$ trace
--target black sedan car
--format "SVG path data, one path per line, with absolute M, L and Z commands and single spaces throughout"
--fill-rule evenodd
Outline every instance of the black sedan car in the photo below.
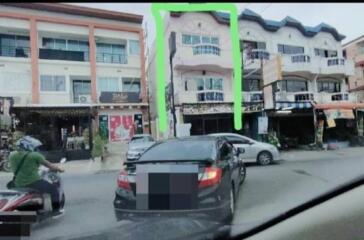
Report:
M 172 139 L 157 143 L 146 151 L 137 161 L 126 163 L 126 167 L 118 175 L 116 194 L 114 202 L 115 213 L 118 220 L 150 216 L 175 216 L 186 215 L 199 218 L 210 219 L 222 222 L 231 221 L 234 213 L 234 205 L 241 184 L 245 178 L 245 167 L 243 162 L 237 157 L 239 153 L 234 148 L 224 137 L 204 136 L 191 137 Z

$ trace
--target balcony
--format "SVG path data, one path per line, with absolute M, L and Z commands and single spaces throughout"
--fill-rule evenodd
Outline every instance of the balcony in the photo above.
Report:
M 306 102 L 313 101 L 315 100 L 315 96 L 313 92 L 304 91 L 302 92 L 288 92 L 282 91 L 280 92 L 276 92 L 275 95 L 275 101 L 294 102 Z
M 255 69 L 260 68 L 260 59 L 267 60 L 271 59 L 270 58 L 270 55 L 268 51 L 261 49 L 254 49 L 249 52 L 248 54 L 245 50 L 243 53 L 243 59 L 244 69 Z
M 308 55 L 303 54 L 299 54 L 297 55 L 283 55 L 282 58 L 282 70 L 285 72 L 317 72 L 316 68 L 318 67 L 317 63 L 318 59 L 313 59 Z
M 233 69 L 232 55 L 231 52 L 220 48 L 218 45 L 208 44 L 198 44 L 200 45 L 189 46 L 184 45 L 178 46 L 176 54 L 173 60 L 173 64 L 175 69 L 187 70 L 199 70 L 214 71 L 217 69 L 223 70 L 224 69 Z
M 355 93 L 349 93 L 345 92 L 341 93 L 333 93 L 321 92 L 316 94 L 316 98 L 318 103 L 326 103 L 339 101 L 346 102 L 357 102 L 357 98 Z
M 79 61 L 84 62 L 89 61 L 89 52 L 83 51 L 76 51 L 64 50 L 52 49 L 44 48 L 40 48 L 39 51 L 39 59 L 56 60 L 75 61 Z
M 221 102 L 225 102 L 229 100 L 230 99 L 226 99 L 227 96 L 229 97 L 229 95 L 225 96 L 223 91 L 215 90 L 205 90 L 201 91 L 187 91 L 179 92 L 175 97 L 176 104 L 191 103 L 196 103 L 200 102 L 201 103 L 206 102 L 204 103 Z
M 13 46 L 1 45 L 0 48 L 0 56 L 7 57 L 27 58 L 31 57 L 30 56 L 30 48 L 28 47 L 17 47 Z
M 355 71 L 354 67 L 354 63 L 352 60 L 348 60 L 344 58 L 340 58 L 334 57 L 336 58 L 327 58 L 321 59 L 321 73 L 324 74 L 337 74 L 350 75 L 354 75 L 354 71 Z
M 263 96 L 262 91 L 251 91 L 249 92 L 242 92 L 243 102 L 262 102 L 263 100 Z
M 104 53 L 100 52 L 96 54 L 96 62 L 100 63 L 104 63 L 121 64 L 126 64 L 128 63 L 126 54 L 118 54 Z

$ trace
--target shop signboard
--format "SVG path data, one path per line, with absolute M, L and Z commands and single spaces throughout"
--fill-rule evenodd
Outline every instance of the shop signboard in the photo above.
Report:
M 140 101 L 139 96 L 139 92 L 101 92 L 100 98 L 99 99 L 101 103 L 139 103 Z
M 133 136 L 134 132 L 134 127 L 133 116 L 131 115 L 110 115 L 110 126 L 109 133 L 111 142 L 126 141 L 130 139 Z
M 327 119 L 355 119 L 355 117 L 353 113 L 353 110 L 349 109 L 327 109 L 329 110 L 324 110 L 324 112 L 326 116 Z

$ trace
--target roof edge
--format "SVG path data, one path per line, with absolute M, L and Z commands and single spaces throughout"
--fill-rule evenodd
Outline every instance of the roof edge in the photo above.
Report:
M 119 21 L 124 21 L 142 24 L 143 20 L 143 16 L 142 15 L 120 12 L 94 8 L 87 7 L 69 4 L 57 3 L 0 3 L 0 5 L 5 5 L 5 6 L 22 8 L 53 12 L 74 15 L 78 15 L 90 17 L 107 19 Z

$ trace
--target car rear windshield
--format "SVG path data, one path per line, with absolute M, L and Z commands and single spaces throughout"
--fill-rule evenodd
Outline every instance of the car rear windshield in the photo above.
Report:
M 187 141 L 174 141 L 161 143 L 153 147 L 144 153 L 138 161 L 151 161 L 153 160 L 157 161 L 172 160 L 201 160 L 214 159 L 216 155 L 215 141 L 195 140 L 189 140 Z

